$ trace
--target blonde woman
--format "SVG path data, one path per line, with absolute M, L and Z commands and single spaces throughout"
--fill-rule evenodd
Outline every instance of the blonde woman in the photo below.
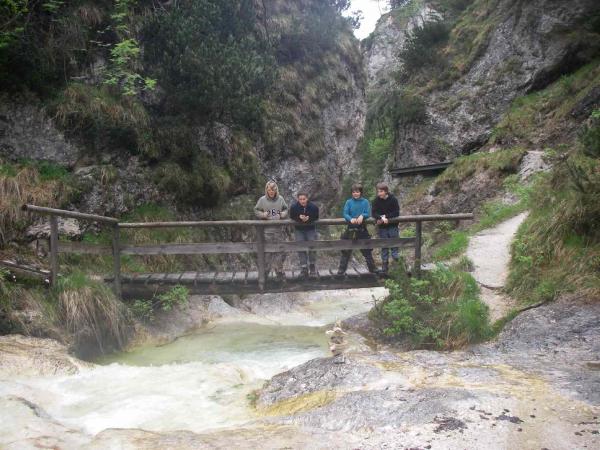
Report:
M 265 195 L 260 198 L 254 208 L 254 211 L 257 218 L 263 220 L 282 220 L 288 218 L 288 207 L 283 197 L 279 194 L 276 182 L 272 180 L 266 183 L 265 190 Z M 286 253 L 267 253 L 265 256 L 266 263 L 265 272 L 267 279 L 272 268 L 274 269 L 278 280 L 284 280 L 285 276 L 283 269 L 283 265 L 286 257 Z M 283 227 L 279 226 L 273 227 L 265 227 L 265 239 L 269 242 L 286 240 Z

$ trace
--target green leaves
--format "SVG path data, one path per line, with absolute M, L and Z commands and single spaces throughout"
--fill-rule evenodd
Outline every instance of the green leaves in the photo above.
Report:
M 110 49 L 110 66 L 105 75 L 105 84 L 117 87 L 124 96 L 134 96 L 145 90 L 151 90 L 155 88 L 156 84 L 156 80 L 141 75 L 138 70 L 141 65 L 140 58 L 140 47 L 137 40 L 129 36 L 130 32 L 128 21 L 131 9 L 136 2 L 133 0 L 115 0 L 115 12 L 111 15 L 116 33 L 121 39 Z
M 263 98 L 275 75 L 274 59 L 269 42 L 258 28 L 253 3 L 245 0 L 204 0 L 192 1 L 180 1 L 170 9 L 157 12 L 142 31 L 144 47 L 144 61 L 168 93 L 167 108 L 174 112 L 193 112 L 196 117 L 227 122 L 231 121 L 251 127 L 260 122 Z
M 425 273 L 422 279 L 409 277 L 405 272 L 397 269 L 392 274 L 392 278 L 385 283 L 390 295 L 372 310 L 370 316 L 381 327 L 384 334 L 393 338 L 410 340 L 413 346 L 419 348 L 454 348 L 476 340 L 480 340 L 488 336 L 490 332 L 487 307 L 479 300 L 479 288 L 471 275 L 456 268 L 449 268 L 439 264 L 434 269 Z

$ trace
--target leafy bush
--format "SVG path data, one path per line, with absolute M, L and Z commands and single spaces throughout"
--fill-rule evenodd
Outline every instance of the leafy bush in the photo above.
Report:
M 251 127 L 257 124 L 261 114 L 263 97 L 275 76 L 274 61 L 269 42 L 257 28 L 255 8 L 253 2 L 238 0 L 183 0 L 167 8 L 157 9 L 142 31 L 144 48 L 144 61 L 167 92 L 167 107 L 172 111 L 193 112 L 195 116 L 224 121 L 231 120 Z
M 415 348 L 451 349 L 486 338 L 490 332 L 487 306 L 480 301 L 477 283 L 468 273 L 438 265 L 435 269 L 424 273 L 422 279 L 410 278 L 404 271 L 396 270 L 386 284 L 390 294 L 384 301 L 375 306 L 370 313 L 370 318 L 375 321 L 386 335 L 396 339 L 408 339 Z
M 151 299 L 147 300 L 143 300 L 139 299 L 134 301 L 130 308 L 133 314 L 138 318 L 146 322 L 152 322 L 154 319 L 154 311 L 159 310 L 168 311 L 172 310 L 174 306 L 181 305 L 186 305 L 188 302 L 189 290 L 183 286 L 179 285 L 166 292 L 155 296 Z

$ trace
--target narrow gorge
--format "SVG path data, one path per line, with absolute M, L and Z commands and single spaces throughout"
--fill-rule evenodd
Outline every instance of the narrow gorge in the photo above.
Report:
M 380 17 L 373 32 L 360 42 L 353 34 L 353 2 L 335 0 L 51 1 L 41 4 L 16 0 L 0 7 L 0 257 L 0 355 L 0 447 L 10 449 L 49 448 L 196 449 L 200 448 L 397 449 L 600 449 L 600 7 L 596 0 L 401 0 L 369 2 Z M 268 179 L 276 180 L 286 201 L 307 190 L 321 209 L 321 217 L 339 217 L 352 183 L 361 182 L 370 201 L 376 195 L 375 184 L 384 180 L 401 203 L 401 216 L 473 212 L 474 220 L 423 222 L 421 271 L 409 249 L 376 288 L 218 296 L 191 294 L 182 286 L 144 298 L 118 298 L 103 279 L 114 263 L 107 254 L 60 255 L 60 278 L 53 287 L 7 266 L 48 268 L 50 222 L 20 209 L 25 203 L 120 218 L 122 222 L 249 219 Z M 256 266 L 248 254 L 158 255 L 119 255 L 123 273 L 226 271 Z M 251 242 L 254 238 L 251 228 L 181 228 L 121 230 L 124 245 Z M 98 223 L 62 218 L 57 225 L 63 242 L 110 247 L 112 235 Z M 331 356 L 325 331 L 340 320 L 348 346 L 343 355 Z M 391 169 L 450 162 L 440 174 L 394 177 Z M 340 252 L 318 253 L 318 268 L 336 267 Z M 318 226 L 322 238 L 336 240 L 342 227 Z M 399 224 L 402 238 L 416 237 L 415 225 Z M 296 254 L 288 254 L 285 269 L 296 270 Z M 352 259 L 358 271 L 363 259 Z

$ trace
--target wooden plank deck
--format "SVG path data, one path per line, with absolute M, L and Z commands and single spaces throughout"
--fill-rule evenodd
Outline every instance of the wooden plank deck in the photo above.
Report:
M 242 270 L 234 272 L 199 272 L 122 274 L 122 280 L 123 297 L 128 298 L 138 298 L 166 291 L 177 285 L 185 285 L 192 294 L 219 295 L 237 295 L 263 293 L 301 292 L 311 291 L 374 287 L 383 286 L 383 279 L 376 275 L 369 273 L 365 268 L 357 267 L 350 268 L 345 276 L 337 276 L 336 271 L 320 268 L 318 276 L 305 278 L 301 276 L 299 271 L 285 271 L 285 280 L 278 280 L 274 277 L 269 277 L 264 290 L 259 289 L 257 272 Z M 104 280 L 112 283 L 112 278 L 108 277 Z

